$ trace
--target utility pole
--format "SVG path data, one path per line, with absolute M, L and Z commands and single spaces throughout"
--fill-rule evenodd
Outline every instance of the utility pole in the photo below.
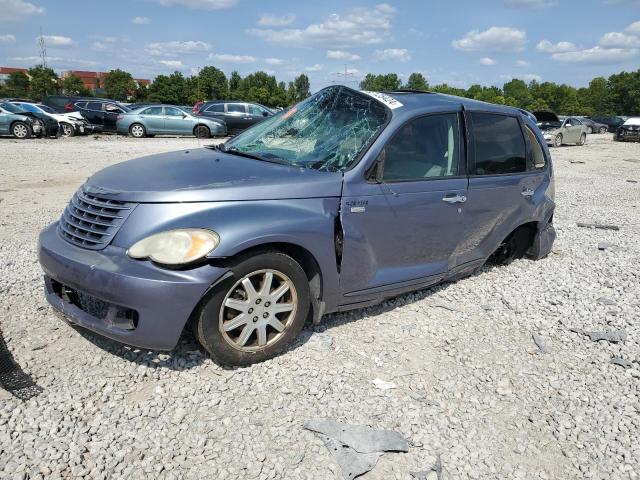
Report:
M 341 83 L 355 82 L 356 81 L 354 77 L 354 73 L 350 72 L 346 63 L 344 66 L 344 72 L 335 72 L 336 76 L 340 77 Z M 334 82 L 335 84 L 335 79 Z
M 42 62 L 43 67 L 47 69 L 47 56 L 46 45 L 45 40 L 43 34 L 42 27 L 40 27 L 40 34 L 38 42 L 40 51 L 40 55 Z

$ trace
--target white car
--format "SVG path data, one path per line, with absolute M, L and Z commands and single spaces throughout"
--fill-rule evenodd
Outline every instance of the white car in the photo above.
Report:
M 89 125 L 85 118 L 78 112 L 58 113 L 50 107 L 40 104 L 15 101 L 11 103 L 28 112 L 41 113 L 56 119 L 60 124 L 62 131 L 62 136 L 67 137 L 74 136 L 80 134 L 85 134 L 89 133 Z

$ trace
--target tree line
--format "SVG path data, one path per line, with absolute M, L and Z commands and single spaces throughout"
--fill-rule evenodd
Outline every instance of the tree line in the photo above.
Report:
M 419 73 L 412 73 L 404 84 L 396 73 L 376 75 L 368 73 L 359 84 L 362 90 L 383 91 L 391 91 L 403 88 L 436 92 L 454 95 L 492 103 L 508 105 L 532 111 L 550 110 L 562 115 L 640 115 L 640 69 L 634 72 L 622 72 L 612 75 L 607 78 L 599 77 L 592 79 L 587 87 L 577 88 L 568 85 L 551 82 L 541 82 L 534 80 L 528 83 L 519 79 L 512 79 L 501 87 L 493 86 L 472 85 L 467 89 L 452 87 L 446 84 L 430 85 L 425 77 Z
M 597 77 L 590 81 L 587 87 L 578 88 L 553 82 L 525 81 L 518 79 L 512 79 L 501 87 L 475 84 L 466 89 L 453 87 L 446 84 L 430 85 L 422 73 L 412 73 L 404 84 L 396 73 L 367 74 L 360 83 L 360 89 L 375 91 L 390 91 L 404 88 L 430 91 L 460 96 L 498 104 L 510 105 L 532 111 L 541 110 L 550 110 L 563 115 L 640 115 L 640 69 L 634 72 L 621 72 L 607 77 Z M 180 105 L 191 105 L 200 100 L 231 99 L 255 102 L 272 107 L 284 107 L 302 100 L 310 95 L 309 78 L 303 73 L 287 84 L 262 71 L 254 72 L 243 77 L 235 70 L 228 77 L 223 71 L 213 66 L 205 66 L 196 75 L 186 76 L 177 71 L 169 75 L 158 75 L 149 86 L 137 84 L 130 73 L 118 69 L 108 72 L 101 86 L 105 97 L 123 101 L 165 103 Z M 5 85 L 0 87 L 0 97 L 26 97 L 38 101 L 47 95 L 63 93 L 67 95 L 92 96 L 92 91 L 84 86 L 80 78 L 73 76 L 59 78 L 52 69 L 38 65 L 28 70 L 28 75 L 20 72 L 11 73 Z
M 111 70 L 104 78 L 101 85 L 97 78 L 96 87 L 104 91 L 104 97 L 121 101 L 165 103 L 180 105 L 192 105 L 201 100 L 233 99 L 254 102 L 273 107 L 284 107 L 298 102 L 310 96 L 310 84 L 307 75 L 302 74 L 289 82 L 277 81 L 276 77 L 260 70 L 243 77 L 235 70 L 228 78 L 224 72 L 213 66 L 206 66 L 199 71 L 197 75 L 186 76 L 177 71 L 169 75 L 158 75 L 149 86 L 139 85 L 129 73 L 119 69 Z M 10 73 L 7 81 L 0 89 L 0 97 L 10 97 L 29 98 L 40 102 L 46 95 L 63 94 L 73 96 L 95 96 L 94 90 L 87 88 L 79 77 L 71 75 L 60 79 L 52 69 L 39 65 L 28 70 L 28 74 L 17 72 Z

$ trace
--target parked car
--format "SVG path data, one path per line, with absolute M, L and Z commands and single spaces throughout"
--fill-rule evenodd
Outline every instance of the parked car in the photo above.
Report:
M 59 123 L 61 130 L 61 135 L 67 137 L 74 136 L 80 134 L 84 134 L 89 132 L 89 124 L 79 112 L 64 113 L 64 114 L 57 113 L 51 108 L 45 105 L 40 104 L 14 101 L 13 104 L 25 111 L 41 114 L 50 117 Z
M 590 134 L 596 133 L 601 134 L 607 133 L 608 129 L 608 125 L 594 121 L 593 119 L 586 117 L 579 117 L 579 119 L 587 128 L 587 133 Z
M 31 116 L 36 119 L 38 124 L 42 127 L 38 132 L 33 131 L 33 135 L 37 137 L 58 137 L 61 133 L 61 129 L 58 120 L 38 110 L 33 111 L 29 109 L 25 109 L 13 103 L 7 102 L 12 104 L 24 114 Z
M 561 121 L 555 113 L 546 111 L 537 111 L 533 113 L 538 121 L 537 125 L 543 133 L 544 138 L 548 145 L 556 147 L 560 147 L 561 145 L 573 143 L 579 146 L 583 146 L 586 142 L 587 128 L 580 120 L 575 117 L 568 117 Z
M 360 92 L 343 86 L 329 86 L 285 112 L 277 114 L 220 146 L 155 155 L 113 165 L 93 175 L 77 191 L 59 221 L 44 229 L 39 238 L 39 260 L 45 273 L 46 299 L 72 323 L 127 344 L 153 349 L 173 349 L 189 318 L 197 339 L 219 363 L 244 365 L 274 357 L 294 341 L 308 318 L 319 323 L 323 314 L 371 305 L 398 294 L 473 274 L 489 259 L 502 264 L 525 255 L 535 260 L 549 254 L 553 241 L 554 183 L 550 152 L 534 122 L 514 108 L 437 94 Z
M 258 104 L 238 101 L 209 101 L 194 105 L 192 112 L 197 115 L 222 120 L 225 122 L 229 133 L 238 133 L 260 122 L 273 115 L 272 111 L 266 107 Z
M 624 117 L 616 116 L 591 116 L 590 119 L 594 121 L 608 126 L 608 131 L 612 133 L 616 133 L 618 129 L 625 121 Z
M 81 100 L 94 100 L 95 97 L 68 96 L 66 95 L 50 95 L 43 98 L 42 104 L 46 105 L 54 110 L 58 113 L 67 113 L 71 111 L 64 107 L 72 104 L 73 102 Z
M 119 115 L 129 112 L 129 108 L 114 101 L 94 98 L 89 100 L 75 100 L 65 105 L 65 110 L 69 112 L 76 111 L 82 114 L 87 120 L 93 129 L 97 131 L 112 132 L 117 132 L 116 122 Z
M 14 105 L 8 102 L 0 102 L 0 135 L 12 135 L 16 138 L 21 139 L 29 138 L 34 135 L 40 135 L 44 130 L 44 125 L 41 121 L 31 114 L 23 111 Z
M 116 124 L 118 132 L 140 138 L 151 135 L 161 134 L 182 135 L 194 135 L 199 138 L 208 138 L 212 136 L 226 136 L 226 127 L 223 121 L 204 117 L 195 116 L 171 105 L 150 105 L 136 110 L 118 115 Z
M 618 129 L 614 137 L 614 140 L 619 141 L 625 141 L 640 142 L 640 117 L 632 117 L 627 120 Z

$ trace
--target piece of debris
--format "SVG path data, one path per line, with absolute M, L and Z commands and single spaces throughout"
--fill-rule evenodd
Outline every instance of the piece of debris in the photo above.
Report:
M 377 378 L 375 378 L 372 382 L 376 388 L 383 390 L 393 389 L 397 387 L 396 384 Z
M 592 224 L 579 222 L 578 221 L 577 226 L 583 228 L 591 228 L 607 230 L 611 230 L 618 231 L 619 227 L 616 225 L 604 224 L 600 224 L 594 223 Z
M 461 310 L 460 309 L 450 302 L 441 300 L 433 304 L 433 306 L 437 308 L 441 308 L 454 312 L 458 312 Z
M 608 305 L 616 305 L 616 303 L 614 300 L 604 297 L 600 297 L 596 300 L 599 304 Z
M 326 419 L 312 419 L 305 421 L 303 428 L 315 432 L 322 440 L 327 448 L 334 456 L 341 469 L 344 480 L 352 480 L 374 468 L 383 452 L 408 452 L 409 446 L 408 442 L 397 432 L 375 430 L 366 426 L 349 425 Z
M 585 164 L 585 162 L 584 161 L 576 160 L 570 160 L 570 163 L 573 164 Z
M 597 246 L 598 249 L 603 251 L 616 246 L 616 245 L 610 242 L 605 241 L 603 242 L 599 242 Z
M 625 180 L 630 183 L 638 183 L 638 181 L 636 180 L 630 179 Z
M 591 341 L 607 341 L 611 343 L 625 343 L 627 336 L 626 331 L 622 330 L 619 330 L 607 332 L 592 332 L 586 331 L 579 329 L 571 328 L 570 331 L 576 333 L 585 335 L 589 337 Z
M 430 476 L 433 476 L 430 474 L 435 473 L 437 480 L 443 480 L 442 467 L 442 463 L 441 458 L 439 453 L 435 463 L 428 471 L 412 472 L 410 473 L 412 477 L 416 480 L 431 480 Z
M 542 339 L 538 333 L 534 332 L 532 334 L 532 338 L 540 353 L 547 353 L 548 351 Z
M 626 369 L 627 368 L 631 368 L 633 363 L 629 361 L 620 357 L 612 357 L 610 361 L 610 363 L 616 365 L 621 366 Z

